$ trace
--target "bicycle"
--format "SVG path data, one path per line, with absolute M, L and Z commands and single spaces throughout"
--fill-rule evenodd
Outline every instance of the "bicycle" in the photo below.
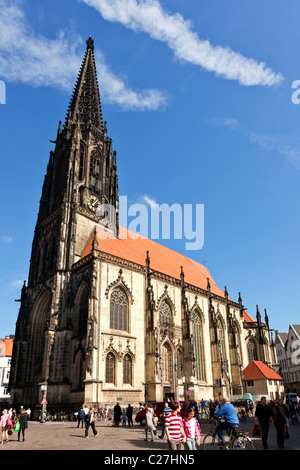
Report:
M 236 427 L 230 429 L 228 433 L 229 438 L 227 442 L 223 443 L 218 440 L 217 430 L 218 424 L 216 424 L 215 430 L 206 435 L 203 440 L 202 444 L 204 450 L 254 450 L 254 445 L 247 432 L 242 431 L 238 431 Z

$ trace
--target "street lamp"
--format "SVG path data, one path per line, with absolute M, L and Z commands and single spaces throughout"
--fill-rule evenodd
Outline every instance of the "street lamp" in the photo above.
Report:
M 46 398 L 47 388 L 47 382 L 41 382 L 43 383 L 39 383 L 40 389 L 43 395 L 43 397 L 41 403 L 42 406 L 41 411 L 40 423 L 45 423 L 46 410 L 47 402 Z

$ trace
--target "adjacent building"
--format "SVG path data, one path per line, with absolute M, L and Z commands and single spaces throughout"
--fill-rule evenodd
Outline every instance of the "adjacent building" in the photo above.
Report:
M 0 409 L 9 406 L 10 395 L 8 390 L 10 374 L 13 346 L 13 336 L 8 336 L 3 339 L 0 339 Z
M 272 369 L 262 362 L 252 360 L 243 371 L 243 375 L 245 388 L 248 393 L 252 394 L 254 400 L 258 399 L 262 396 L 266 396 L 268 400 L 277 400 L 284 397 L 284 391 L 283 378 L 277 373 Z
M 283 378 L 285 391 L 287 393 L 292 392 L 300 396 L 300 325 L 289 325 L 289 329 L 288 333 L 280 333 L 276 330 L 276 336 L 275 341 L 277 357 L 280 369 L 280 374 Z

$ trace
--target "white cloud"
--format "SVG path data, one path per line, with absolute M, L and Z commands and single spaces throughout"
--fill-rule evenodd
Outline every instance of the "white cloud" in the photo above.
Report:
M 229 117 L 213 117 L 205 120 L 206 123 L 214 127 L 223 127 L 228 128 L 232 130 L 237 130 L 239 126 L 239 122 L 238 119 Z
M 13 238 L 10 236 L 1 236 L 0 239 L 3 243 L 7 243 L 9 244 L 13 243 Z
M 291 142 L 291 138 L 285 135 L 274 135 L 266 134 L 255 131 L 247 131 L 243 133 L 244 137 L 251 143 L 262 149 L 275 152 L 280 155 L 284 156 L 287 160 L 297 168 L 300 169 L 300 145 Z M 213 117 L 205 120 L 205 123 L 214 127 L 224 127 L 236 131 L 240 131 L 240 124 L 239 119 L 222 117 Z
M 55 39 L 49 39 L 34 32 L 28 23 L 18 3 L 14 1 L 0 0 L 0 78 L 8 82 L 22 83 L 32 86 L 54 86 L 68 92 L 72 91 L 83 57 L 84 40 L 78 36 L 70 38 L 61 30 Z M 128 87 L 124 80 L 116 76 L 108 67 L 101 53 L 97 53 L 97 66 L 100 77 L 101 94 L 103 101 L 119 105 L 125 109 L 144 110 L 157 109 L 167 104 L 167 97 L 164 92 L 153 89 L 135 91 Z
M 253 143 L 263 149 L 276 151 L 279 154 L 287 158 L 289 162 L 298 168 L 300 168 L 300 146 L 294 145 L 287 141 L 287 137 L 281 135 L 277 136 L 259 133 L 257 132 L 249 132 L 248 137 L 251 143 Z
M 157 204 L 155 200 L 146 195 L 145 194 L 143 198 L 150 206 L 155 205 Z
M 96 9 L 104 19 L 113 22 L 118 22 L 135 31 L 141 31 L 149 34 L 151 38 L 167 43 L 168 47 L 172 50 L 177 58 L 200 66 L 209 71 L 214 72 L 219 76 L 232 80 L 236 80 L 241 84 L 246 86 L 257 85 L 265 85 L 270 86 L 277 85 L 282 82 L 283 78 L 281 74 L 273 72 L 264 62 L 258 62 L 232 50 L 228 47 L 214 46 L 207 40 L 202 39 L 193 31 L 191 21 L 185 19 L 178 13 L 170 14 L 163 8 L 158 0 L 80 0 L 87 5 Z

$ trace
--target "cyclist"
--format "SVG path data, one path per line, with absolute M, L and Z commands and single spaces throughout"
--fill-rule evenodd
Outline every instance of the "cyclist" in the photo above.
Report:
M 224 418 L 225 421 L 220 421 L 217 427 L 218 438 L 220 442 L 225 444 L 225 440 L 223 432 L 225 430 L 230 430 L 239 426 L 239 420 L 234 406 L 230 402 L 228 397 L 224 397 L 222 401 L 222 405 L 220 409 L 214 414 L 213 418 L 211 418 L 210 422 L 214 420 L 218 420 L 220 418 Z

